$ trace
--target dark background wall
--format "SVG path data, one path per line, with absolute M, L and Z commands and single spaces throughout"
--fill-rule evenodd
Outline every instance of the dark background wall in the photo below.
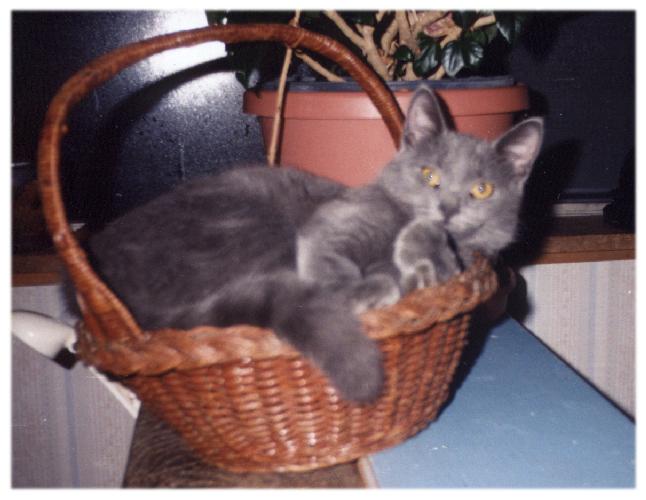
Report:
M 566 200 L 592 200 L 607 199 L 613 196 L 612 190 L 617 186 L 622 169 L 626 171 L 625 175 L 634 175 L 635 105 L 635 12 L 550 12 L 536 14 L 525 28 L 524 35 L 511 53 L 510 72 L 519 80 L 527 83 L 531 90 L 532 112 L 546 117 L 546 135 L 542 154 L 537 166 L 537 178 L 557 185 L 552 187 Z
M 72 219 L 101 221 L 108 219 L 190 177 L 223 169 L 234 163 L 264 161 L 259 129 L 253 118 L 241 114 L 242 89 L 222 59 L 222 45 L 210 44 L 197 48 L 181 49 L 144 61 L 123 72 L 79 104 L 70 117 L 70 132 L 63 148 L 65 198 Z M 612 197 L 623 169 L 626 175 L 634 174 L 635 80 L 635 16 L 633 12 L 536 13 L 511 55 L 510 72 L 532 88 L 532 113 L 547 117 L 546 143 L 532 180 L 534 187 L 562 200 L 605 200 Z M 38 133 L 48 100 L 67 78 L 91 59 L 123 44 L 171 31 L 207 25 L 203 11 L 183 12 L 56 12 L 13 12 L 12 19 L 13 62 L 12 67 L 12 159 L 15 171 L 33 168 Z
M 264 157 L 259 129 L 255 119 L 242 114 L 242 89 L 229 69 L 220 59 L 225 53 L 221 43 L 210 43 L 187 49 L 178 49 L 154 56 L 127 69 L 92 93 L 73 110 L 69 120 L 70 132 L 65 138 L 62 149 L 64 195 L 70 218 L 102 222 L 166 190 L 184 179 L 226 168 L 234 163 L 263 161 Z M 14 12 L 12 36 L 13 46 L 13 134 L 12 149 L 14 162 L 34 163 L 38 134 L 47 104 L 62 83 L 89 61 L 119 46 L 146 38 L 179 30 L 207 26 L 205 11 L 113 12 Z

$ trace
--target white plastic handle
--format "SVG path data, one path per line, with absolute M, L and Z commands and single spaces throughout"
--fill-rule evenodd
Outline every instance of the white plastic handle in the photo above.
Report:
M 52 359 L 64 348 L 74 353 L 74 344 L 76 340 L 76 334 L 73 328 L 53 318 L 39 313 L 23 311 L 13 311 L 12 316 L 12 334 L 41 354 Z M 135 394 L 120 384 L 110 381 L 93 367 L 89 366 L 89 370 L 110 392 L 126 409 L 136 419 L 140 406 L 140 402 Z
M 38 313 L 22 311 L 14 311 L 12 314 L 12 333 L 26 344 L 41 354 L 50 358 L 54 358 L 64 347 L 73 352 L 73 345 L 76 340 L 76 335 L 74 329 L 67 325 L 48 316 Z

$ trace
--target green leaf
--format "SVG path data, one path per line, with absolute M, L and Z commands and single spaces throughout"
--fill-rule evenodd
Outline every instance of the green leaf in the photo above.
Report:
M 448 43 L 442 52 L 442 63 L 448 75 L 452 77 L 456 75 L 462 68 L 473 68 L 478 66 L 482 60 L 484 55 L 484 50 L 482 46 L 472 39 L 461 39 Z
M 414 59 L 414 55 L 412 51 L 408 46 L 404 45 L 400 45 L 395 52 L 393 56 L 396 60 L 404 62 L 409 62 Z
M 498 34 L 498 27 L 494 24 L 492 24 L 485 27 L 481 30 L 480 31 L 484 32 L 486 35 L 486 44 L 490 43 L 495 39 Z
M 483 46 L 476 42 L 471 40 L 465 40 L 462 44 L 462 49 L 464 56 L 465 62 L 467 67 L 473 68 L 478 66 L 482 60 L 484 56 L 484 50 Z
M 431 37 L 422 32 L 421 32 L 417 34 L 417 42 L 420 49 L 421 50 L 423 50 L 431 44 L 436 43 L 434 39 Z
M 464 37 L 469 38 L 483 46 L 487 44 L 487 36 L 482 29 L 477 31 L 469 32 L 464 35 Z
M 510 45 L 515 41 L 522 29 L 523 24 L 527 16 L 526 14 L 520 14 L 512 12 L 498 12 L 500 11 L 494 13 L 496 18 L 496 25 L 501 34 Z
M 470 28 L 473 24 L 479 17 L 476 11 L 454 11 L 452 14 L 453 21 L 462 29 L 466 29 Z
M 440 62 L 441 46 L 435 41 L 431 39 L 431 43 L 427 44 L 418 57 L 413 63 L 413 70 L 416 75 L 425 78 L 429 76 L 435 68 L 439 65 Z
M 473 42 L 468 44 L 468 48 L 466 52 L 468 54 L 467 61 L 467 67 L 474 68 L 480 65 L 484 57 L 484 50 L 483 46 L 475 42 Z
M 463 54 L 459 48 L 457 41 L 447 43 L 443 50 L 442 57 L 442 64 L 448 75 L 452 77 L 456 75 L 465 65 Z
M 404 76 L 406 72 L 405 64 L 399 62 L 397 63 L 396 64 L 395 71 L 394 73 L 396 77 L 400 78 Z
M 464 36 L 465 38 L 469 38 L 484 47 L 488 45 L 498 34 L 498 29 L 496 25 L 492 24 L 477 30 L 468 32 Z

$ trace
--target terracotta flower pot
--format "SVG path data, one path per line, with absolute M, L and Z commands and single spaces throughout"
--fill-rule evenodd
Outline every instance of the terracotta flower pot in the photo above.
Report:
M 379 114 L 365 93 L 358 91 L 290 91 L 285 96 L 283 130 L 279 153 L 280 164 L 292 166 L 354 186 L 371 181 L 394 154 L 395 147 Z M 457 130 L 483 138 L 495 139 L 512 125 L 515 113 L 528 108 L 528 94 L 526 86 L 518 84 L 504 87 L 480 88 L 439 89 L 437 92 L 445 104 Z M 265 144 L 269 144 L 275 106 L 276 91 L 268 90 L 257 93 L 249 91 L 244 94 L 243 111 L 258 116 Z M 407 110 L 413 91 L 407 89 L 394 92 L 402 110 Z

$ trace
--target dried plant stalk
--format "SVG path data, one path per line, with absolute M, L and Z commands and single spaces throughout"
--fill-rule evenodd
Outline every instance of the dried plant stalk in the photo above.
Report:
M 275 166 L 281 127 L 282 129 L 282 113 L 284 102 L 284 94 L 288 70 L 291 63 L 293 51 L 292 47 L 287 47 L 279 81 L 278 90 L 276 100 L 276 104 L 272 129 L 272 133 L 267 155 L 268 165 Z M 296 11 L 295 15 L 289 24 L 297 27 L 300 16 L 300 11 Z

